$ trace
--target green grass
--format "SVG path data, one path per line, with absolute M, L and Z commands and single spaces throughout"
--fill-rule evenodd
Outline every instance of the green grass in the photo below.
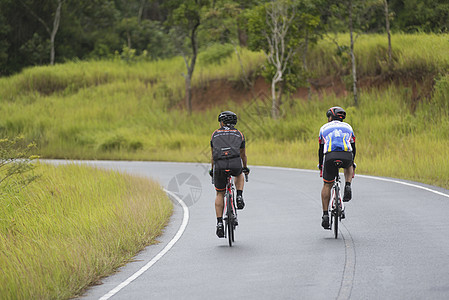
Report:
M 0 213 L 0 276 L 0 294 L 2 299 L 68 299 L 80 293 L 83 289 L 109 274 L 129 260 L 145 246 L 155 242 L 167 222 L 172 210 L 172 205 L 158 184 L 147 179 L 96 169 L 74 165 L 58 166 L 39 165 L 36 171 L 43 176 L 24 188 L 16 188 L 12 185 L 2 187 Z
M 395 76 L 405 77 L 409 76 L 418 80 L 429 74 L 447 73 L 449 68 L 449 57 L 448 53 L 449 45 L 449 34 L 392 34 L 392 48 L 393 68 L 390 72 Z M 350 74 L 351 67 L 349 57 L 347 53 L 340 56 L 336 54 L 337 47 L 334 40 L 341 46 L 345 46 L 349 47 L 350 43 L 349 38 L 349 34 L 335 36 L 330 36 L 320 41 L 311 51 L 309 57 L 311 68 L 317 78 L 329 75 L 345 75 Z M 388 41 L 386 35 L 377 35 L 361 35 L 356 39 L 354 51 L 356 57 L 357 71 L 359 76 L 374 76 L 379 75 L 388 71 Z

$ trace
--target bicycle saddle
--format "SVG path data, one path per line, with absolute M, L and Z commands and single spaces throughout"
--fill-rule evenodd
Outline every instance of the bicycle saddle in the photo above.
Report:
M 337 168 L 341 168 L 341 167 L 343 163 L 341 160 L 336 160 L 335 159 L 334 164 Z

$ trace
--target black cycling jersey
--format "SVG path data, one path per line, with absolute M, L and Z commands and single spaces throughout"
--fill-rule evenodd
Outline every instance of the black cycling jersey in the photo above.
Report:
M 245 139 L 243 134 L 237 129 L 233 127 L 228 127 L 224 126 L 219 129 L 215 130 L 212 135 L 210 143 L 212 148 L 213 158 L 214 161 L 233 158 L 240 157 L 240 149 L 245 149 Z

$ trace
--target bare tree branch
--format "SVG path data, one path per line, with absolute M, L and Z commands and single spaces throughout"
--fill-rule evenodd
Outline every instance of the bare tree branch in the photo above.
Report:
M 50 35 L 51 35 L 51 31 L 49 27 L 44 20 L 37 15 L 24 1 L 20 0 L 18 1 L 36 18 L 44 27 L 48 33 Z

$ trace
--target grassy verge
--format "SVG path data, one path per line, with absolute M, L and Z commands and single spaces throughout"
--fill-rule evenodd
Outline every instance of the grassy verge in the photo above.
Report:
M 42 177 L 25 188 L 17 189 L 11 187 L 3 189 L 0 195 L 2 203 L 0 207 L 0 283 L 0 294 L 2 299 L 67 299 L 78 294 L 85 288 L 122 265 L 145 246 L 154 242 L 167 222 L 172 210 L 172 205 L 165 194 L 157 184 L 146 179 L 113 172 L 73 165 L 55 167 L 46 165 L 39 165 L 37 172 L 42 173 Z

